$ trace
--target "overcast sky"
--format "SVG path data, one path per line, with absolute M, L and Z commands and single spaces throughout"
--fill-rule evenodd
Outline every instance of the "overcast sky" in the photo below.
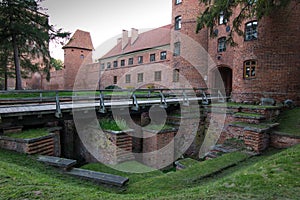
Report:
M 44 7 L 48 9 L 47 13 L 50 17 L 50 24 L 54 25 L 58 28 L 62 28 L 66 31 L 74 33 L 78 29 L 90 32 L 94 46 L 96 50 L 100 48 L 110 39 L 120 34 L 123 29 L 130 30 L 133 28 L 141 29 L 155 28 L 166 25 L 171 23 L 171 14 L 172 0 L 130 0 L 126 1 L 118 0 L 87 0 L 83 1 L 71 0 L 45 0 L 42 5 Z M 53 57 L 63 60 L 63 52 L 60 45 L 55 46 L 51 45 L 50 50 Z

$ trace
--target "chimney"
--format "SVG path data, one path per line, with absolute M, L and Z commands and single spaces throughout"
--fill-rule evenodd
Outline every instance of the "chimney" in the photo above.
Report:
M 128 32 L 127 30 L 123 30 L 122 37 L 122 50 L 124 50 L 126 46 L 127 46 L 129 41 Z
M 131 45 L 135 43 L 134 42 L 138 39 L 139 34 L 138 36 L 138 29 L 132 28 L 131 33 Z
M 117 43 L 118 45 L 121 41 L 122 42 L 122 37 L 117 39 Z

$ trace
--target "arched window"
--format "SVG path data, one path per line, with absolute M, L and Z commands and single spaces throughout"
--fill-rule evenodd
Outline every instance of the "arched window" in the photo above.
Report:
M 177 16 L 175 19 L 175 30 L 180 30 L 182 25 L 181 26 L 182 17 L 181 16 Z

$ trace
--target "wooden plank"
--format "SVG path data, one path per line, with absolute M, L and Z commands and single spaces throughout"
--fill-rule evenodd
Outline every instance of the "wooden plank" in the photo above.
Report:
M 87 170 L 76 168 L 75 168 L 70 171 L 66 172 L 67 174 L 82 178 L 88 180 L 94 181 L 94 182 L 102 184 L 106 184 L 121 187 L 123 186 L 130 180 L 127 178 L 115 175 L 104 173 Z
M 49 156 L 39 156 L 38 159 L 39 162 L 42 162 L 47 164 L 53 166 L 61 168 L 66 169 L 73 167 L 77 162 L 76 160 L 69 159 L 57 157 Z

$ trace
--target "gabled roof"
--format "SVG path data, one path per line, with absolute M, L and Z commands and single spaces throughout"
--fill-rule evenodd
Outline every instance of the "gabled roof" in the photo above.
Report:
M 91 38 L 90 33 L 85 31 L 80 30 L 76 30 L 76 31 L 73 35 L 69 41 L 63 48 L 63 49 L 68 48 L 75 48 L 91 50 L 91 51 L 94 50 L 93 44 Z
M 112 57 L 119 55 L 148 49 L 170 44 L 171 38 L 171 25 L 167 25 L 142 33 L 139 34 L 137 39 L 132 45 L 131 43 L 131 39 L 130 37 L 127 45 L 122 51 L 122 43 L 120 40 L 117 45 L 113 47 L 110 51 L 100 58 L 102 59 Z

